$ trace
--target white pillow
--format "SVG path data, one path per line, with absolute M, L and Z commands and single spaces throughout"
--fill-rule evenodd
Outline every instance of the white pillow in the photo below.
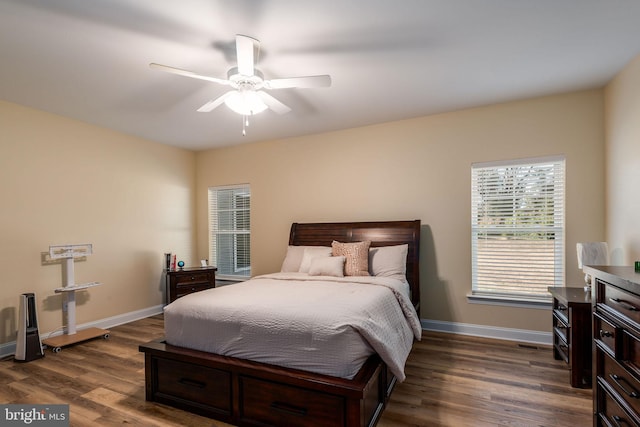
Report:
M 369 270 L 372 276 L 377 276 L 387 277 L 392 276 L 401 276 L 406 277 L 406 262 L 408 251 L 408 244 L 402 245 L 377 247 L 369 249 Z
M 332 247 L 306 247 L 304 250 L 302 260 L 300 265 L 299 272 L 308 273 L 311 263 L 313 259 L 318 257 L 325 258 L 330 257 L 332 253 Z
M 305 248 L 322 248 L 322 246 L 295 246 L 289 245 L 287 249 L 286 255 L 281 267 L 281 272 L 299 272 Z
M 330 257 L 314 257 L 311 261 L 310 267 L 308 273 L 311 276 L 327 276 L 344 277 L 344 266 L 346 257 L 342 256 L 332 256 Z

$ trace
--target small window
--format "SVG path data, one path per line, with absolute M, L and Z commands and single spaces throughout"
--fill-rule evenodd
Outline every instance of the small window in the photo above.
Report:
M 250 246 L 250 185 L 236 185 L 238 186 L 214 187 L 209 188 L 209 231 L 210 235 L 209 246 L 209 263 L 217 267 L 216 277 L 221 279 L 242 280 L 251 276 Z
M 557 158 L 529 159 L 520 161 L 474 164 L 472 170 L 472 296 L 530 301 L 549 300 L 548 286 L 564 286 L 564 239 L 565 159 Z

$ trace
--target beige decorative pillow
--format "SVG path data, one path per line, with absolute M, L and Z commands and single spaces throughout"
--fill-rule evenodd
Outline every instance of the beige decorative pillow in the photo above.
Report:
M 332 256 L 330 257 L 316 257 L 312 259 L 308 274 L 311 276 L 328 276 L 343 277 L 344 275 L 345 256 Z
M 346 256 L 345 266 L 344 267 L 346 276 L 369 276 L 368 263 L 369 249 L 371 242 L 369 241 L 350 243 L 344 243 L 333 241 L 332 244 L 332 256 Z

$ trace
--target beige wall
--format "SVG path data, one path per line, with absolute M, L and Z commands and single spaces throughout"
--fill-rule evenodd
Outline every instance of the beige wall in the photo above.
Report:
M 475 162 L 565 154 L 567 171 L 567 283 L 580 286 L 584 281 L 577 268 L 575 244 L 580 241 L 604 239 L 604 131 L 603 90 L 590 91 L 546 97 L 341 131 L 205 151 L 197 154 L 197 248 L 199 257 L 207 257 L 207 190 L 209 186 L 250 183 L 252 193 L 252 255 L 253 275 L 278 270 L 287 246 L 290 222 L 421 219 L 423 223 L 421 257 L 422 318 L 427 319 L 530 330 L 549 331 L 551 327 L 549 311 L 473 304 L 466 302 L 471 283 L 470 236 L 470 166 Z
M 582 282 L 575 260 L 575 241 L 604 239 L 603 91 L 595 90 L 522 101 L 336 132 L 245 145 L 195 153 L 135 138 L 55 115 L 0 101 L 0 201 L 0 258 L 4 265 L 0 286 L 0 344 L 15 340 L 18 294 L 36 292 L 41 332 L 50 332 L 62 326 L 61 297 L 52 290 L 62 285 L 61 265 L 43 265 L 41 255 L 51 244 L 93 243 L 95 254 L 76 264 L 76 282 L 100 281 L 103 285 L 78 294 L 78 324 L 87 323 L 163 304 L 164 289 L 161 274 L 163 252 L 175 252 L 190 265 L 207 256 L 207 186 L 250 182 L 252 190 L 252 244 L 254 275 L 278 269 L 285 252 L 290 224 L 294 221 L 347 221 L 405 219 L 423 220 L 422 265 L 422 315 L 427 319 L 545 331 L 550 329 L 548 311 L 467 304 L 466 296 L 470 288 L 470 163 L 493 160 L 563 154 L 567 157 L 567 268 L 569 284 Z
M 606 207 L 606 235 L 612 254 L 612 264 L 621 265 L 632 265 L 634 261 L 640 260 L 640 60 L 640 55 L 619 73 L 606 88 L 606 172 Z
M 0 277 L 0 344 L 15 340 L 19 294 L 27 292 L 36 292 L 41 335 L 62 326 L 61 296 L 53 291 L 63 284 L 61 264 L 43 265 L 41 255 L 52 244 L 93 243 L 94 254 L 84 261 L 75 263 L 76 283 L 99 281 L 102 285 L 77 294 L 77 323 L 81 324 L 159 305 L 163 303 L 162 254 L 166 251 L 176 252 L 190 264 L 194 249 L 195 201 L 193 191 L 195 184 L 195 153 L 135 138 L 62 117 L 0 101 L 0 250 L 2 273 Z

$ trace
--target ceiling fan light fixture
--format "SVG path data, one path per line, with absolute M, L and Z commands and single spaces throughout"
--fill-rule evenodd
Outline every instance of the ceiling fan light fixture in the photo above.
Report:
M 258 114 L 269 108 L 255 91 L 238 90 L 231 93 L 224 101 L 227 106 L 233 111 L 244 116 L 248 116 Z
M 198 74 L 187 70 L 154 63 L 148 64 L 151 68 L 191 78 L 199 79 L 224 85 L 230 86 L 231 90 L 216 98 L 209 101 L 196 110 L 200 112 L 210 112 L 224 103 L 230 109 L 243 117 L 243 136 L 248 125 L 248 117 L 262 112 L 268 108 L 280 115 L 292 111 L 289 107 L 262 89 L 270 90 L 274 89 L 331 87 L 331 77 L 327 75 L 318 75 L 295 77 L 290 77 L 265 80 L 262 72 L 256 68 L 260 44 L 259 40 L 245 35 L 236 34 L 236 48 L 237 66 L 227 70 L 227 80 Z

